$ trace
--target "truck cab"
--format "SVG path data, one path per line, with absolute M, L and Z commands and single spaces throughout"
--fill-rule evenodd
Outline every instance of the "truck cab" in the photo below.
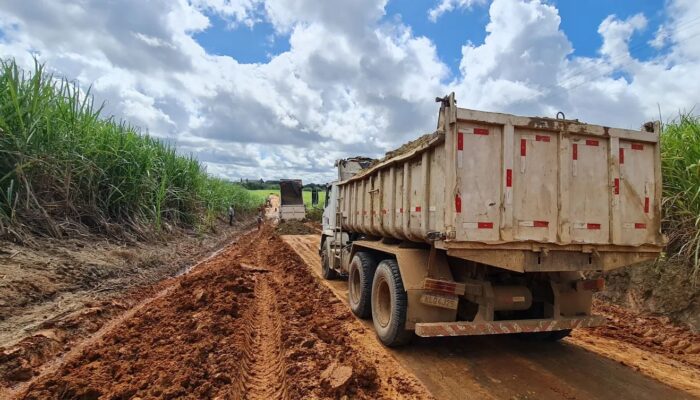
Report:
M 339 208 L 339 192 L 338 183 L 351 177 L 365 168 L 369 167 L 375 160 L 370 158 L 360 157 L 353 157 L 335 161 L 335 166 L 338 171 L 338 180 L 332 182 L 327 185 L 325 198 L 324 211 L 322 217 L 322 236 L 319 250 L 322 260 L 323 276 L 327 279 L 337 278 L 340 273 L 340 267 L 342 256 L 342 248 L 347 245 L 350 240 L 350 236 L 347 232 L 343 232 L 338 218 Z

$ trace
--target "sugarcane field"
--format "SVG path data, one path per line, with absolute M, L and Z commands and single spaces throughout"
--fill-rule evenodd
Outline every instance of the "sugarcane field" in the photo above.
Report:
M 615 400 L 700 399 L 700 118 L 697 109 L 700 84 L 700 1 L 672 0 L 566 2 L 561 0 L 387 0 L 329 1 L 229 0 L 133 1 L 9 0 L 0 2 L 0 400 L 281 399 L 373 399 Z

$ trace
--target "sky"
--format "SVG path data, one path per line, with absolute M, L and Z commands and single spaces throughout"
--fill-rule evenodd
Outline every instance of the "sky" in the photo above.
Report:
M 334 160 L 357 155 L 376 157 L 435 128 L 438 110 L 435 98 L 455 91 L 459 106 L 487 111 L 553 117 L 559 111 L 586 122 L 633 129 L 652 119 L 674 120 L 681 112 L 694 112 L 700 97 L 700 1 L 692 0 L 276 0 L 3 0 L 0 4 L 0 58 L 13 59 L 30 70 L 36 58 L 56 75 L 89 87 L 106 114 L 139 126 L 143 132 L 177 145 L 180 152 L 196 156 L 212 174 L 233 180 L 295 178 L 319 184 L 335 179 Z

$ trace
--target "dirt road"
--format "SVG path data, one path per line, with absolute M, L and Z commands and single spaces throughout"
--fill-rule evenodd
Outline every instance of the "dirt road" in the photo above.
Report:
M 373 340 L 371 334 L 325 286 L 320 285 L 294 251 L 267 226 L 261 231 L 251 233 L 187 274 L 174 280 L 158 294 L 131 311 L 60 360 L 34 372 L 35 376 L 27 383 L 0 393 L 0 398 L 45 399 L 109 399 L 162 398 L 219 399 L 336 398 L 345 395 L 360 399 L 393 398 L 432 398 L 424 387 Z
M 673 359 L 687 367 L 666 378 L 675 388 L 648 377 L 629 367 L 585 349 L 599 350 L 612 337 L 580 336 L 559 344 L 526 343 L 507 337 L 454 338 L 419 340 L 407 347 L 389 351 L 378 343 L 369 322 L 354 319 L 345 303 L 344 281 L 322 281 L 318 275 L 319 263 L 317 252 L 318 235 L 277 236 L 270 225 L 259 231 L 250 232 L 185 275 L 159 285 L 160 291 L 135 306 L 87 340 L 74 346 L 65 356 L 32 371 L 32 378 L 22 385 L 0 391 L 0 399 L 148 399 L 152 398 L 227 399 L 324 399 L 329 398 L 374 399 L 414 398 L 418 399 L 690 399 L 700 380 L 689 374 L 695 371 L 683 358 Z M 643 353 L 649 368 L 667 368 L 650 353 Z
M 617 341 L 585 331 L 559 343 L 532 343 L 505 336 L 492 337 L 436 338 L 417 340 L 409 346 L 391 351 L 399 363 L 417 376 L 435 397 L 442 399 L 484 398 L 489 399 L 688 399 L 700 396 L 700 368 L 642 349 L 627 342 Z M 304 260 L 320 281 L 324 282 L 344 303 L 348 301 L 345 281 L 323 281 L 320 275 L 320 260 L 317 252 L 319 235 L 283 237 Z M 371 331 L 371 323 L 366 321 L 365 326 Z M 643 375 L 640 371 L 655 378 Z

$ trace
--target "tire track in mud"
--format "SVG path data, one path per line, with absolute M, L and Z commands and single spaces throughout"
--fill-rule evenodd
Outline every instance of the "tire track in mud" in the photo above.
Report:
M 247 329 L 243 363 L 243 381 L 239 388 L 238 396 L 254 400 L 287 399 L 288 395 L 284 358 L 281 352 L 282 345 L 281 338 L 281 317 L 276 306 L 277 301 L 275 292 L 271 287 L 270 278 L 264 274 L 255 286 L 256 299 L 255 304 L 248 312 L 246 317 L 250 322 L 246 324 Z
M 382 350 L 376 351 L 355 340 L 354 331 L 364 329 L 351 315 L 348 309 L 309 273 L 301 259 L 267 226 L 260 231 L 247 235 L 193 271 L 176 279 L 170 291 L 145 305 L 52 372 L 39 378 L 31 388 L 18 396 L 24 399 L 125 399 L 129 398 L 248 399 L 306 398 L 331 399 L 346 396 L 355 399 L 431 398 L 423 386 Z

